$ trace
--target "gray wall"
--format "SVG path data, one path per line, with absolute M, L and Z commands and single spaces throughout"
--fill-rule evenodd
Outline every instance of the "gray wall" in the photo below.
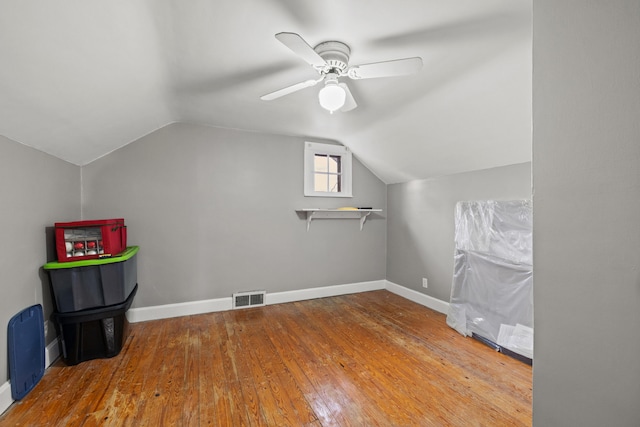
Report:
M 8 379 L 7 325 L 11 317 L 21 310 L 35 304 L 43 304 L 45 320 L 49 318 L 53 308 L 48 279 L 41 268 L 46 262 L 55 260 L 53 233 L 53 224 L 58 221 L 70 221 L 78 218 L 80 214 L 80 168 L 6 138 L 0 135 L 0 222 L 2 226 L 2 242 L 0 246 L 0 348 L 0 385 Z M 55 337 L 54 327 L 48 327 L 47 344 Z
M 388 185 L 388 232 L 387 277 L 390 281 L 444 301 L 449 301 L 453 274 L 454 236 L 454 215 L 456 202 L 466 200 L 510 200 L 531 198 L 531 163 L 520 164 L 424 180 Z M 422 277 L 428 278 L 428 289 L 422 287 Z
M 357 220 L 315 220 L 307 233 L 305 220 L 296 215 L 295 209 L 316 207 L 371 206 L 386 209 L 386 186 L 358 162 L 354 161 L 353 198 L 304 198 L 303 193 L 303 139 L 187 124 L 172 124 L 83 167 L 83 218 L 124 217 L 128 226 L 128 243 L 141 246 L 138 261 L 140 288 L 133 307 L 228 297 L 235 291 L 262 289 L 273 292 L 385 279 L 386 212 L 368 221 L 361 232 Z
M 534 210 L 535 343 L 533 420 L 535 426 L 640 426 L 640 40 L 640 2 L 636 0 L 617 0 L 602 2 L 539 0 L 534 2 L 533 144 Z

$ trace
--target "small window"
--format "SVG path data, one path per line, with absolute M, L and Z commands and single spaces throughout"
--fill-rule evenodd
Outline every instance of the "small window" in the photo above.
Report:
M 304 193 L 305 196 L 335 197 L 352 197 L 351 178 L 351 153 L 346 147 L 339 145 L 324 144 L 307 142 L 305 145 L 305 161 L 304 168 L 305 172 Z

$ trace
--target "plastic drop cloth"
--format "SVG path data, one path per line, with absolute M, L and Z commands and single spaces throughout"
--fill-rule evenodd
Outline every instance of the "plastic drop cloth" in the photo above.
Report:
M 460 202 L 456 205 L 455 220 L 455 246 L 453 279 L 447 324 L 465 336 L 475 333 L 515 352 L 531 358 L 533 353 L 533 280 L 532 257 L 532 205 L 530 200 L 513 201 L 472 201 Z

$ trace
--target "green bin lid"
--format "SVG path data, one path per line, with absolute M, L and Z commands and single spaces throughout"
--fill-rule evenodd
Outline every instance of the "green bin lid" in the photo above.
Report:
M 69 268 L 88 266 L 101 265 L 120 262 L 128 260 L 138 252 L 139 248 L 138 246 L 131 246 L 126 248 L 126 250 L 117 256 L 107 257 L 85 260 L 66 262 L 62 262 L 55 261 L 47 263 L 42 267 L 46 270 Z

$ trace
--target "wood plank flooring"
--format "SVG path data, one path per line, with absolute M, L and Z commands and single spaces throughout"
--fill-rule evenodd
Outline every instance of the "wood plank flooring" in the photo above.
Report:
M 14 403 L 0 419 L 1 426 L 404 426 L 531 426 L 532 367 L 499 353 L 472 339 L 463 337 L 446 325 L 445 316 L 386 291 L 376 291 L 350 295 L 224 312 L 131 324 L 128 337 L 120 354 L 114 358 L 89 361 L 69 367 L 60 360 L 50 367 L 34 390 L 21 401 Z

